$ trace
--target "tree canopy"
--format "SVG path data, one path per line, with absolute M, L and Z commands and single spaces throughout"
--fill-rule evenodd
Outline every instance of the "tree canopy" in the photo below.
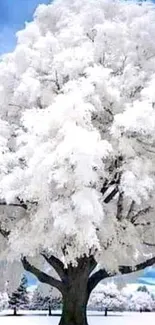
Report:
M 128 273 L 134 265 L 139 265 L 139 269 L 154 263 L 155 258 L 143 263 L 155 243 L 154 221 L 155 203 L 154 197 L 155 189 L 155 67 L 155 23 L 154 4 L 123 1 L 93 0 L 57 0 L 48 5 L 40 5 L 35 12 L 33 21 L 26 24 L 25 29 L 17 33 L 18 43 L 13 53 L 8 54 L 1 58 L 0 67 L 0 197 L 1 249 L 3 258 L 19 259 L 21 255 L 26 256 L 36 256 L 45 252 L 58 258 L 66 266 L 70 263 L 75 266 L 79 257 L 86 256 L 94 256 L 95 260 L 110 273 Z M 28 269 L 30 264 L 25 264 Z

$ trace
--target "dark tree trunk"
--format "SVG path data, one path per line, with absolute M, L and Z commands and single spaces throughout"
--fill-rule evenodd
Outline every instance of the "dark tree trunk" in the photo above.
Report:
M 88 325 L 87 320 L 86 312 L 87 304 L 86 293 L 80 290 L 77 291 L 79 292 L 75 292 L 71 294 L 67 295 L 63 299 L 63 305 L 62 316 L 59 325 Z
M 15 306 L 13 309 L 13 315 L 16 316 L 17 314 L 17 310 Z
M 84 258 L 79 260 L 77 267 L 75 267 L 69 266 L 67 270 L 67 283 L 65 283 L 65 289 L 63 295 L 63 307 L 61 320 L 59 325 L 88 325 L 87 320 L 86 312 L 87 306 L 87 304 L 89 297 L 88 282 L 90 270 L 90 264 L 88 259 Z

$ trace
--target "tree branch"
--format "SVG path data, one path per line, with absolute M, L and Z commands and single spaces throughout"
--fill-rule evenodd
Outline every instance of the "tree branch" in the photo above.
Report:
M 140 222 L 134 223 L 134 224 L 135 227 L 139 226 L 143 226 L 143 227 L 147 226 L 151 226 L 151 222 L 147 221 L 149 222 Z
M 117 208 L 116 219 L 119 221 L 121 221 L 123 217 L 123 193 L 121 192 L 120 191 L 117 203 Z
M 62 281 L 66 275 L 66 274 L 65 270 L 64 265 L 59 259 L 52 255 L 49 257 L 44 253 L 41 254 L 47 262 L 48 263 L 52 266 L 57 273 L 61 279 Z
M 110 186 L 114 185 L 118 185 L 120 181 L 120 174 L 119 172 L 115 172 L 114 176 L 113 176 L 112 180 L 108 181 L 108 179 L 105 179 L 105 180 L 101 189 L 101 193 L 104 195 L 106 191 L 110 188 Z
M 94 270 L 97 265 L 97 263 L 93 255 L 92 254 L 89 258 L 89 274 L 91 274 L 93 270 Z
M 151 258 L 146 260 L 145 261 L 134 266 L 135 267 L 129 266 L 119 266 L 119 272 L 122 274 L 126 274 L 136 272 L 142 270 L 147 267 L 152 266 L 154 263 L 155 265 L 155 256 Z
M 130 218 L 130 222 L 133 224 L 135 224 L 135 223 L 139 216 L 145 215 L 146 213 L 151 212 L 149 211 L 153 208 L 150 206 L 148 207 L 147 207 L 139 211 L 133 216 Z
M 119 190 L 119 186 L 121 178 L 121 172 L 119 172 L 117 171 L 114 175 L 111 181 L 109 182 L 108 183 L 106 179 L 101 190 L 101 193 L 104 195 L 109 188 L 110 190 L 110 186 L 115 185 L 115 186 L 111 192 L 111 193 L 106 196 L 104 200 L 104 204 L 105 202 L 106 204 L 110 202 L 118 192 Z M 120 161 L 121 161 L 119 157 L 118 159 L 116 159 L 114 163 L 114 168 L 116 168 L 117 169 L 120 165 Z M 112 169 L 113 167 L 113 166 L 111 167 Z
M 91 292 L 96 286 L 100 281 L 108 277 L 110 277 L 110 274 L 107 274 L 109 273 L 105 271 L 107 270 L 101 269 L 91 275 L 88 281 L 87 290 L 88 290 L 88 294 L 89 296 Z
M 118 186 L 116 186 L 108 196 L 104 199 L 104 203 L 106 203 L 106 204 L 110 202 L 118 192 Z
M 132 213 L 134 209 L 135 203 L 135 202 L 133 199 L 132 201 L 127 214 L 126 219 L 130 219 Z
M 45 283 L 52 286 L 56 288 L 61 292 L 63 292 L 63 284 L 62 282 L 47 274 L 43 272 L 34 266 L 29 263 L 26 258 L 27 257 L 22 257 L 21 260 L 23 266 L 25 270 L 31 273 L 36 276 L 39 281 L 43 283 Z
M 15 203 L 11 203 L 7 204 L 8 203 L 4 201 L 0 201 L 0 206 L 6 206 L 19 207 L 25 209 L 26 211 L 28 207 L 27 206 L 24 202 Z
M 108 190 L 109 184 L 107 179 L 106 178 L 101 189 L 102 196 L 103 194 L 104 196 L 104 193 Z
M 143 244 L 144 245 L 148 246 L 149 247 L 155 247 L 155 243 L 153 244 L 154 243 L 149 243 L 144 241 Z

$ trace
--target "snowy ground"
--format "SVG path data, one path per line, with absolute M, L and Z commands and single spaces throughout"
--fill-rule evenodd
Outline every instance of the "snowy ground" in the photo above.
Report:
M 109 317 L 105 317 L 99 313 L 97 313 L 90 316 L 89 314 L 88 319 L 89 325 L 146 325 L 146 324 L 150 325 L 154 325 L 155 323 L 155 313 L 109 313 Z M 51 317 L 45 316 L 39 316 L 26 314 L 25 316 L 14 317 L 10 316 L 8 317 L 1 314 L 0 319 L 0 325 L 53 325 L 57 325 L 59 322 L 59 317 L 55 316 Z

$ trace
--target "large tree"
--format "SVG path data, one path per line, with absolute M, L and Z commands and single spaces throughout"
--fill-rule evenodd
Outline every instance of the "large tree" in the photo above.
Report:
M 24 268 L 35 275 L 40 281 L 55 287 L 63 294 L 63 311 L 60 325 L 87 325 L 86 307 L 91 292 L 102 279 L 118 274 L 125 274 L 142 269 L 155 263 L 153 252 L 154 243 L 155 181 L 155 46 L 155 22 L 154 5 L 146 2 L 142 3 L 104 0 L 60 0 L 47 5 L 40 5 L 36 11 L 33 22 L 27 24 L 24 30 L 18 33 L 18 43 L 13 53 L 4 56 L 0 63 L 0 174 L 1 236 L 6 238 L 5 244 L 1 245 L 3 258 L 20 259 L 21 255 Z M 44 272 L 29 260 L 29 256 L 37 258 L 40 254 L 57 273 L 58 279 Z

